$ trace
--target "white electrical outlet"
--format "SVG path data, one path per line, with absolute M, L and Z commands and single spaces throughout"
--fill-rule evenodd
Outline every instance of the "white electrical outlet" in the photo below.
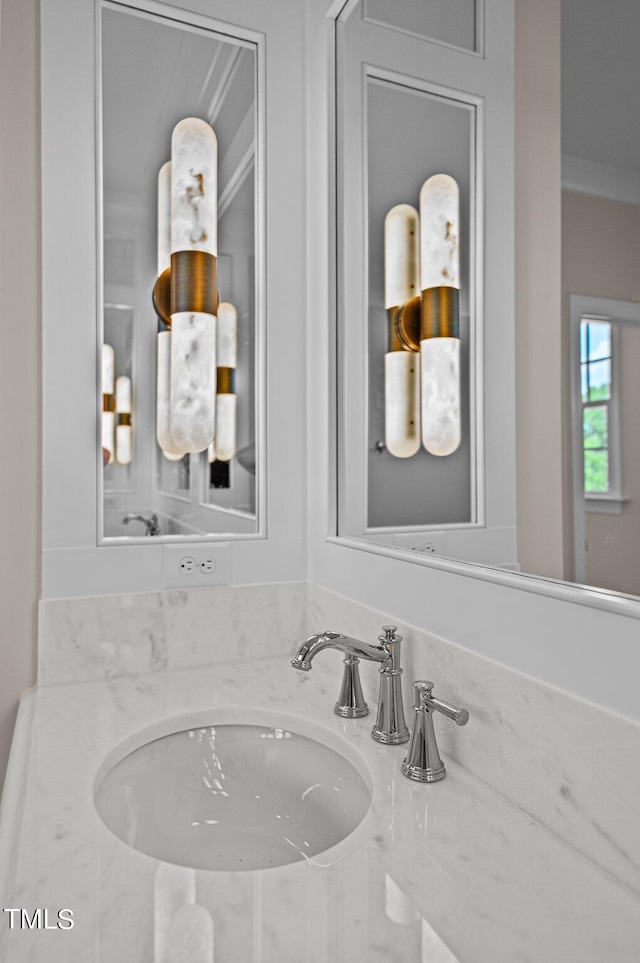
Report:
M 229 584 L 230 578 L 230 547 L 228 543 L 212 543 L 188 544 L 183 542 L 181 545 L 164 545 L 164 585 L 171 588 L 198 587 Z

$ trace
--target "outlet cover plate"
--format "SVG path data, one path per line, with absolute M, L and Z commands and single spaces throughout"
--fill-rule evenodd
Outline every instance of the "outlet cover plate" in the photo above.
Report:
M 230 583 L 230 544 L 215 542 L 202 543 L 182 542 L 180 544 L 164 546 L 164 588 L 183 588 L 226 585 Z M 185 558 L 192 558 L 196 561 L 193 571 L 185 572 L 181 570 L 181 561 Z M 213 571 L 209 572 L 203 571 L 200 564 L 213 560 Z

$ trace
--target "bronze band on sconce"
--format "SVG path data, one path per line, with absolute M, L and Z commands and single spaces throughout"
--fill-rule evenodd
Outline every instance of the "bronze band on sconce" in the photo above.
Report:
M 217 290 L 217 258 L 206 251 L 179 251 L 171 254 L 171 315 L 182 312 L 195 312 L 216 315 L 219 301 Z
M 118 420 L 116 424 L 126 426 L 131 426 L 131 413 L 127 412 L 119 412 L 118 415 Z
M 103 394 L 103 412 L 116 412 L 116 400 L 114 394 Z
M 230 367 L 217 367 L 217 394 L 235 394 L 235 369 Z
M 217 258 L 208 252 L 187 250 L 171 253 L 171 267 L 166 269 L 157 280 L 153 292 L 153 302 L 156 312 L 167 328 L 171 328 L 171 315 L 182 312 L 197 312 L 217 316 L 219 299 L 217 289 Z
M 437 337 L 459 338 L 459 292 L 457 288 L 446 286 L 438 286 L 422 290 L 421 307 L 421 340 Z

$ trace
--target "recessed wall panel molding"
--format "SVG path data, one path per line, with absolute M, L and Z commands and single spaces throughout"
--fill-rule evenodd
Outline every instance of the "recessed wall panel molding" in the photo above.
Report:
M 389 5 L 363 0 L 347 7 L 337 21 L 337 236 L 339 425 L 338 458 L 338 535 L 511 567 L 517 565 L 515 515 L 514 426 L 512 389 L 513 314 L 508 305 L 513 290 L 507 285 L 498 311 L 499 287 L 491 290 L 491 314 L 487 313 L 487 278 L 493 283 L 500 277 L 499 245 L 485 235 L 488 181 L 493 205 L 501 202 L 493 174 L 487 179 L 487 164 L 497 161 L 503 141 L 486 136 L 494 129 L 495 73 L 482 57 L 469 57 L 469 51 L 479 52 L 484 5 L 469 2 Z M 502 405 L 491 388 L 504 369 L 507 373 Z
M 470 52 L 481 53 L 483 41 L 483 25 L 484 5 L 483 0 L 405 0 L 400 3 L 390 3 L 386 0 L 363 0 L 362 17 L 368 22 L 396 30 L 415 37 L 460 48 Z

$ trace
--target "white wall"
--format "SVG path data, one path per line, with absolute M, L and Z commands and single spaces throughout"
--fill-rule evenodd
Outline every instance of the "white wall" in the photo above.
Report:
M 569 346 L 569 295 L 575 294 L 637 302 L 640 298 L 640 277 L 638 267 L 640 252 L 640 206 L 563 190 L 562 201 L 562 252 L 563 330 L 565 349 L 564 381 L 570 385 Z M 640 327 L 619 327 L 619 344 L 622 476 L 623 494 L 626 500 L 619 515 L 586 513 L 586 535 L 589 548 L 587 574 L 588 584 L 640 596 L 640 424 L 637 416 L 640 411 Z M 571 457 L 569 404 L 566 408 L 565 483 L 569 504 L 571 499 Z
M 562 396 L 561 269 L 560 0 L 517 0 L 515 7 L 515 30 L 516 260 L 516 325 L 518 497 L 518 554 L 521 571 L 563 579 L 567 575 L 563 553 L 562 412 L 567 399 Z
M 12 736 L 19 692 L 34 682 L 35 662 L 36 610 L 38 593 L 40 512 L 39 403 L 39 297 L 40 293 L 39 238 L 39 148 L 38 135 L 37 0 L 0 0 L 0 303 L 2 307 L 2 342 L 0 348 L 0 448 L 2 463 L 0 474 L 0 789 Z

